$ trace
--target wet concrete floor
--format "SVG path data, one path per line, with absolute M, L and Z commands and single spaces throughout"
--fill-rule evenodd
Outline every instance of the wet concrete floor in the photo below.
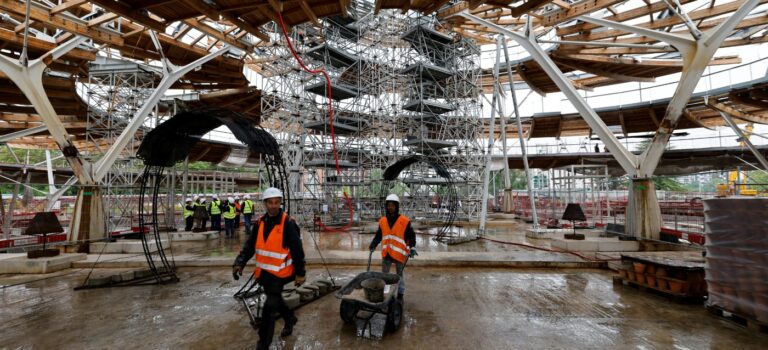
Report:
M 612 285 L 611 272 L 599 270 L 572 270 L 461 268 L 413 268 L 406 270 L 407 287 L 403 328 L 378 340 L 358 338 L 354 326 L 344 325 L 339 317 L 339 301 L 330 294 L 298 310 L 299 323 L 292 336 L 273 344 L 273 349 L 530 349 L 765 349 L 768 345 L 768 335 L 756 333 L 709 315 L 702 305 L 684 305 L 628 287 Z M 0 349 L 253 349 L 257 338 L 242 307 L 232 296 L 244 281 L 233 282 L 228 268 L 184 268 L 179 271 L 181 281 L 177 284 L 73 291 L 87 276 L 89 269 L 67 270 L 47 276 L 0 276 L 0 285 L 19 284 L 0 289 Z M 332 274 L 346 281 L 361 271 L 359 267 L 332 267 Z M 320 277 L 323 270 L 309 270 L 309 280 Z M 283 326 L 279 320 L 276 332 Z

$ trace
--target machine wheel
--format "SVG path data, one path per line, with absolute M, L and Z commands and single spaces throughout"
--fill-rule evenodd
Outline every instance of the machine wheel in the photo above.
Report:
M 387 315 L 386 325 L 386 329 L 391 332 L 395 332 L 399 329 L 401 325 L 402 317 L 403 306 L 402 302 L 398 300 L 393 298 L 393 300 L 390 304 L 389 309 Z
M 340 316 L 344 323 L 349 324 L 353 322 L 358 311 L 357 306 L 351 302 L 346 300 L 342 300 L 340 307 Z

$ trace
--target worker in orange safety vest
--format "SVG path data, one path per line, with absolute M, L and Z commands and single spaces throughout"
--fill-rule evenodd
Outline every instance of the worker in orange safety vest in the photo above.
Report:
M 246 264 L 251 257 L 256 256 L 256 268 L 254 272 L 254 276 L 263 288 L 266 295 L 266 299 L 262 313 L 262 322 L 259 328 L 259 341 L 256 349 L 268 349 L 273 337 L 276 319 L 275 311 L 281 315 L 285 323 L 280 335 L 286 337 L 292 335 L 293 327 L 298 321 L 292 310 L 288 308 L 282 296 L 283 286 L 293 280 L 297 287 L 305 283 L 305 263 L 299 227 L 293 219 L 281 209 L 283 195 L 281 191 L 276 188 L 268 188 L 261 196 L 267 211 L 259 220 L 243 246 L 233 265 L 233 274 L 236 279 L 241 275 Z
M 396 273 L 400 276 L 400 280 L 398 288 L 398 299 L 402 301 L 405 290 L 405 284 L 403 270 L 408 259 L 418 255 L 415 246 L 416 241 L 414 232 L 409 219 L 405 216 L 399 214 L 399 207 L 400 201 L 398 195 L 391 194 L 386 197 L 386 215 L 379 220 L 379 227 L 374 238 L 370 244 L 369 248 L 372 253 L 375 250 L 378 244 L 382 242 L 382 272 L 389 273 L 392 264 L 394 263 L 396 267 Z

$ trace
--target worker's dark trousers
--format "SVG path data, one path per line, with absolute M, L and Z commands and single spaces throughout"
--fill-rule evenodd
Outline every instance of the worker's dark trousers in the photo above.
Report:
M 405 290 L 405 282 L 403 272 L 405 265 L 393 259 L 388 255 L 382 260 L 382 272 L 389 273 L 392 264 L 394 263 L 396 267 L 396 273 L 400 278 L 398 288 L 398 294 L 404 294 Z
M 213 215 L 212 213 L 211 218 L 211 230 L 214 231 L 221 231 L 221 214 L 217 214 Z
M 252 222 L 251 222 L 253 214 L 251 213 L 247 214 L 243 214 L 245 227 L 246 235 L 250 234 L 251 232 L 251 230 Z
M 259 345 L 265 349 L 267 349 L 271 343 L 273 338 L 275 327 L 276 317 L 275 313 L 279 313 L 282 317 L 284 321 L 290 320 L 295 317 L 293 311 L 289 309 L 282 296 L 283 286 L 280 284 L 271 283 L 268 285 L 263 285 L 265 291 L 266 297 L 264 308 L 262 311 L 262 322 L 259 328 Z
M 186 222 L 185 231 L 191 231 L 193 226 L 194 221 L 194 217 L 192 216 L 190 216 L 185 219 Z
M 225 233 L 226 237 L 234 237 L 235 233 L 235 229 L 234 225 L 235 219 L 229 219 L 225 218 Z

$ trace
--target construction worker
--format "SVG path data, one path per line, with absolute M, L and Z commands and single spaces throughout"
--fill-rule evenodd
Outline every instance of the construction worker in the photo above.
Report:
M 297 319 L 292 310 L 289 309 L 282 297 L 283 286 L 293 280 L 296 286 L 302 285 L 305 281 L 305 263 L 299 227 L 294 220 L 284 213 L 281 207 L 283 196 L 282 192 L 276 188 L 269 188 L 264 192 L 262 197 L 267 213 L 259 218 L 255 229 L 243 246 L 233 265 L 233 274 L 241 275 L 246 264 L 252 256 L 256 255 L 256 267 L 254 275 L 258 282 L 263 288 L 266 295 L 266 299 L 262 313 L 262 321 L 259 331 L 259 341 L 256 349 L 268 349 L 273 337 L 275 325 L 275 311 L 281 315 L 285 323 L 279 336 L 284 337 L 291 335 Z
M 209 217 L 208 210 L 206 204 L 206 199 L 201 194 L 196 200 L 194 204 L 195 206 L 195 211 L 194 216 L 197 223 L 195 229 L 197 232 L 201 232 L 206 231 L 207 222 Z
M 194 213 L 195 207 L 191 198 L 186 198 L 185 203 L 183 210 L 183 216 L 185 220 L 185 231 L 187 232 L 191 231 L 193 226 L 194 220 Z
M 242 209 L 242 204 L 239 196 L 235 196 L 234 199 L 235 213 L 234 226 L 235 231 L 239 228 Z
M 242 204 L 242 212 L 245 224 L 245 228 L 246 234 L 250 234 L 251 230 L 253 211 L 253 203 L 250 199 L 250 195 L 247 194 L 244 196 L 244 200 Z
M 222 203 L 221 208 L 223 212 L 223 216 L 225 224 L 225 235 L 227 238 L 234 237 L 235 228 L 234 224 L 236 215 L 236 209 L 234 204 L 235 200 L 231 197 L 228 197 L 227 200 Z
M 221 207 L 221 203 L 216 194 L 214 194 L 208 208 L 211 220 L 211 230 L 216 231 L 220 233 L 221 229 L 221 214 L 222 212 Z
M 382 272 L 388 273 L 393 262 L 396 267 L 396 273 L 400 276 L 400 280 L 398 288 L 398 299 L 402 301 L 405 290 L 405 284 L 403 270 L 407 260 L 417 255 L 415 247 L 415 233 L 408 218 L 399 214 L 399 198 L 396 194 L 391 194 L 386 197 L 385 203 L 386 207 L 386 215 L 379 220 L 379 227 L 374 238 L 370 244 L 369 248 L 372 253 L 375 250 L 378 244 L 382 242 Z

